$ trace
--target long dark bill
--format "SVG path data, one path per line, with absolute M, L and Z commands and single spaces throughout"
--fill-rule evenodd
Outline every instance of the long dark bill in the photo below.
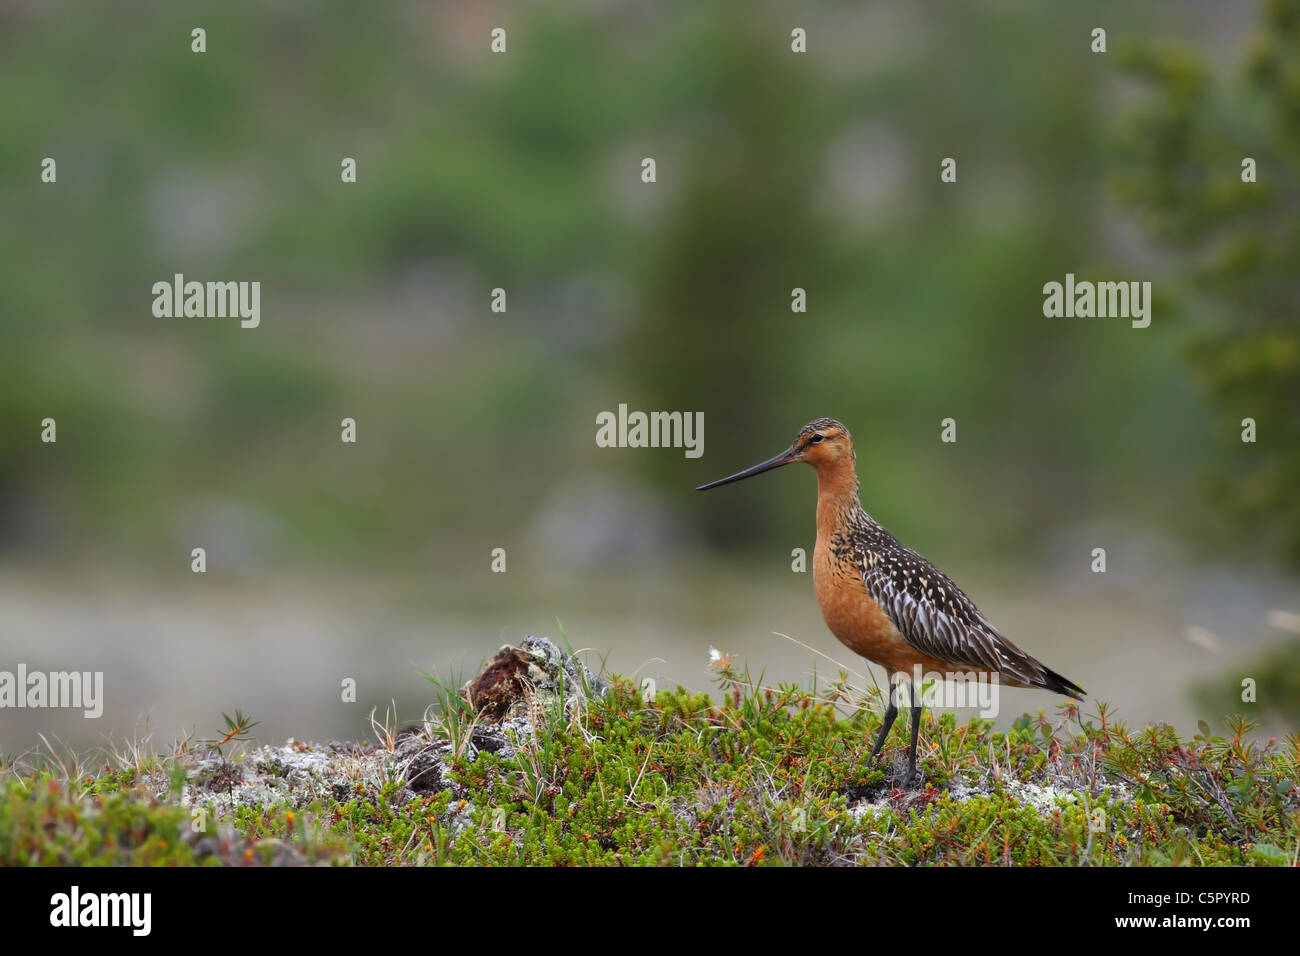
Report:
M 772 458 L 734 474 L 697 487 L 696 490 L 707 490 L 745 479 L 799 460 L 797 450 L 792 447 Z

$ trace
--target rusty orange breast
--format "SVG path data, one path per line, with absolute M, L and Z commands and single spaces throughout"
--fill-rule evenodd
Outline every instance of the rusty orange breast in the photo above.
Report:
M 851 529 L 841 533 L 841 525 L 857 506 L 855 480 L 851 486 L 836 474 L 824 475 L 819 472 L 820 481 L 817 522 L 817 540 L 813 558 L 815 591 L 824 621 L 836 638 L 858 655 L 891 671 L 910 673 L 917 664 L 925 670 L 943 669 L 947 666 L 909 644 L 889 614 L 871 595 L 850 548 L 832 548 L 832 540 L 840 541 L 852 534 Z
M 836 638 L 860 656 L 887 667 L 899 664 L 906 642 L 888 614 L 870 595 L 857 569 L 838 560 L 820 536 L 814 555 L 814 586 L 824 621 Z

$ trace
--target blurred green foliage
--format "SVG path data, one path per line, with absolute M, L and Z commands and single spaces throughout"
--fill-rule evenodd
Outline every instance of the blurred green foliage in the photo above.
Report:
M 1223 677 L 1203 681 L 1194 689 L 1194 698 L 1197 704 L 1211 713 L 1226 709 L 1242 710 L 1247 703 L 1253 711 L 1257 706 L 1268 720 L 1281 727 L 1300 727 L 1300 637 L 1275 646 L 1239 667 L 1234 667 Z M 1253 680 L 1254 700 L 1242 701 L 1243 687 L 1241 682 L 1244 677 Z
M 1262 22 L 1250 43 L 1241 83 L 1218 76 L 1198 52 L 1179 45 L 1152 43 L 1135 44 L 1126 61 L 1155 91 L 1129 117 L 1123 136 L 1125 163 L 1115 180 L 1119 194 L 1138 211 L 1151 231 L 1172 253 L 1185 286 L 1180 309 L 1195 329 L 1188 356 L 1222 412 L 1221 455 L 1213 484 L 1213 507 L 1235 511 L 1287 548 L 1293 560 L 1300 560 L 1300 1 L 1266 0 Z M 1256 443 L 1240 442 L 1241 422 L 1248 417 L 1257 423 Z M 1243 182 L 1243 162 L 1247 157 L 1255 161 L 1257 182 Z
M 842 417 L 857 439 L 867 507 L 917 543 L 975 540 L 986 553 L 1023 553 L 1051 522 L 1139 516 L 1196 537 L 1185 516 L 1204 466 L 1230 467 L 1242 452 L 1218 445 L 1158 300 L 1153 329 L 1043 319 L 1040 287 L 1070 271 L 1134 279 L 1101 188 L 1113 160 L 1116 63 L 1088 51 L 1089 28 L 1104 15 L 1115 46 L 1184 21 L 1179 7 L 1004 5 L 929 12 L 906 5 L 813 4 L 800 12 L 811 52 L 789 53 L 790 12 L 777 3 L 667 4 L 653 15 L 632 2 L 606 8 L 399 4 L 367 8 L 332 0 L 301 8 L 234 2 L 203 9 L 209 52 L 189 52 L 195 12 L 150 2 L 71 14 L 20 3 L 0 12 L 0 188 L 7 227 L 0 232 L 0 547 L 19 555 L 109 553 L 172 568 L 194 514 L 226 500 L 249 510 L 293 560 L 460 573 L 467 544 L 513 542 L 559 487 L 579 475 L 618 473 L 656 488 L 665 513 L 699 529 L 700 540 L 805 540 L 812 520 L 809 497 L 740 486 L 719 497 L 693 495 L 692 486 L 777 452 L 810 417 Z M 1262 185 L 1217 195 L 1258 250 L 1205 277 L 1208 302 L 1253 309 L 1213 352 L 1220 384 L 1266 380 L 1251 408 L 1267 439 L 1247 452 L 1267 461 L 1250 500 L 1296 514 L 1278 494 L 1296 461 L 1277 451 L 1296 377 L 1287 375 L 1287 261 L 1295 262 L 1294 199 L 1261 151 Z M 262 281 L 263 327 L 249 332 L 218 320 L 154 320 L 148 288 L 173 274 Z M 595 449 L 595 413 L 618 405 L 706 412 L 706 456 Z M 1273 6 L 1275 53 L 1255 56 L 1261 89 L 1294 90 L 1294 24 Z M 1192 91 L 1170 124 L 1224 138 Z M 1277 99 L 1277 150 L 1294 158 L 1294 111 Z M 499 18 L 510 26 L 509 54 L 493 58 L 486 37 Z M 1165 208 L 1211 201 L 1175 182 Z M 356 417 L 360 444 L 340 446 L 338 422 Z M 958 417 L 959 444 L 939 444 L 939 421 Z M 37 442 L 43 417 L 59 420 L 58 446 Z M 39 161 L 58 158 L 58 186 L 38 182 Z M 341 157 L 358 158 L 358 183 L 339 184 Z M 658 183 L 639 182 L 641 157 L 658 158 Z M 939 183 L 944 156 L 959 159 L 958 184 Z M 509 290 L 507 314 L 487 310 L 491 288 Z M 808 289 L 808 314 L 790 313 L 790 289 Z

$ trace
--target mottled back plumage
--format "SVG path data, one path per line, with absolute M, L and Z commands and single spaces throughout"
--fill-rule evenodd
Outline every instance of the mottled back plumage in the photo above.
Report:
M 829 546 L 838 559 L 855 563 L 872 598 L 886 611 L 908 643 L 929 656 L 959 665 L 998 672 L 1030 686 L 1042 687 L 1082 700 L 1082 689 L 1050 670 L 1002 635 L 962 590 L 947 575 L 914 550 L 906 546 L 859 506 L 841 517 L 841 526 L 832 537 Z

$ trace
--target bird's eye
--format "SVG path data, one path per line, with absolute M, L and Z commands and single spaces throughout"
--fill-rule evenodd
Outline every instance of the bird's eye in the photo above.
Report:
M 821 434 L 814 434 L 810 440 L 809 444 L 814 444 L 822 442 L 824 440 L 824 436 Z

